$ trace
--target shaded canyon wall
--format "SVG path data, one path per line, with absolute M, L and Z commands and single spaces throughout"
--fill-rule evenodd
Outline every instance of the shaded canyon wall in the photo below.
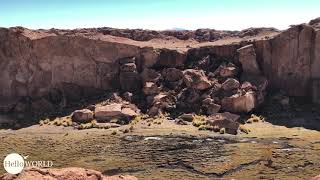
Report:
M 35 99 L 45 96 L 56 89 L 70 91 L 70 96 L 77 92 L 78 87 L 82 88 L 81 95 L 90 95 L 97 90 L 110 90 L 116 88 L 121 88 L 119 66 L 119 60 L 134 56 L 137 71 L 128 75 L 129 80 L 139 80 L 139 75 L 144 68 L 153 66 L 174 67 L 182 67 L 186 61 L 196 61 L 201 57 L 209 54 L 238 63 L 238 56 L 237 49 L 248 44 L 254 44 L 260 69 L 269 80 L 271 88 L 284 90 L 289 95 L 307 97 L 315 102 L 320 103 L 320 31 L 307 25 L 299 25 L 291 28 L 270 39 L 232 44 L 192 48 L 187 51 L 179 51 L 162 48 L 142 47 L 134 45 L 90 39 L 78 36 L 50 36 L 33 40 L 9 29 L 0 29 L 0 98 L 2 102 L 17 100 L 22 97 L 28 97 Z

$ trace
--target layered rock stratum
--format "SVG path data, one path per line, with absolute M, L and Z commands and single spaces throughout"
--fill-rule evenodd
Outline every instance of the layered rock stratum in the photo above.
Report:
M 295 25 L 284 31 L 280 31 L 273 28 L 253 28 L 242 31 L 219 31 L 207 29 L 201 29 L 194 31 L 167 31 L 127 30 L 108 28 L 101 28 L 66 30 L 51 29 L 47 30 L 32 30 L 21 27 L 7 28 L 0 28 L 0 95 L 1 103 L 0 107 L 2 112 L 48 111 L 67 106 L 69 102 L 78 100 L 108 91 L 116 91 L 122 93 L 124 98 L 130 98 L 143 111 L 151 115 L 170 108 L 199 113 L 211 114 L 223 111 L 237 112 L 249 112 L 262 103 L 267 92 L 267 88 L 284 91 L 289 96 L 303 97 L 316 103 L 320 103 L 320 40 L 320 19 L 315 19 L 306 24 Z M 127 110 L 130 115 L 136 111 Z

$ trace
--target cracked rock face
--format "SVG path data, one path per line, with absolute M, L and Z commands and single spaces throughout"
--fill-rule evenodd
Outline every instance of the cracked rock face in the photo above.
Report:
M 320 72 L 318 67 L 320 63 L 319 52 L 319 35 L 318 20 L 313 20 L 310 24 L 298 25 L 272 36 L 248 43 L 244 41 L 217 45 L 174 47 L 165 43 L 160 44 L 119 39 L 105 35 L 110 33 L 118 36 L 115 30 L 96 29 L 84 30 L 93 36 L 87 36 L 79 31 L 40 30 L 36 31 L 20 28 L 0 29 L 0 43 L 0 56 L 0 100 L 14 105 L 1 105 L 1 112 L 26 111 L 30 109 L 43 111 L 66 107 L 72 102 L 108 91 L 129 92 L 134 94 L 136 99 L 141 99 L 134 103 L 143 104 L 146 98 L 140 95 L 142 91 L 148 96 L 155 96 L 161 93 L 170 94 L 183 101 L 177 102 L 183 110 L 191 101 L 196 108 L 191 107 L 192 110 L 198 110 L 203 99 L 208 98 L 216 99 L 215 104 L 222 105 L 220 100 L 233 96 L 233 100 L 225 104 L 235 101 L 234 97 L 241 98 L 249 91 L 253 91 L 255 95 L 255 102 L 254 108 L 263 101 L 267 85 L 272 89 L 279 89 L 284 91 L 290 96 L 301 96 L 311 99 L 315 102 L 319 102 L 319 82 Z M 201 30 L 193 33 L 197 36 L 204 36 L 211 31 Z M 260 32 L 252 29 L 241 33 L 247 34 L 255 34 Z M 250 108 L 246 107 L 241 109 L 247 112 Z M 253 77 L 258 77 L 266 80 L 258 80 Z M 134 31 L 143 35 L 142 31 Z M 27 107 L 22 108 L 21 103 Z M 190 91 L 190 95 L 185 94 Z M 299 82 L 299 86 L 295 83 Z
M 73 168 L 51 169 L 29 168 L 25 169 L 19 174 L 17 175 L 5 174 L 2 176 L 0 176 L 1 179 L 6 180 L 22 180 L 37 179 L 68 180 L 121 180 L 136 180 L 138 179 L 133 176 L 127 176 L 129 175 L 124 176 L 120 175 L 110 176 L 105 176 L 100 172 L 93 170 L 86 169 L 82 168 L 75 168 L 71 167 Z
M 242 65 L 242 68 L 244 73 L 253 75 L 257 75 L 261 74 L 258 63 L 257 63 L 256 59 L 256 55 L 255 50 L 252 44 L 243 47 L 237 50 L 239 53 L 239 60 Z

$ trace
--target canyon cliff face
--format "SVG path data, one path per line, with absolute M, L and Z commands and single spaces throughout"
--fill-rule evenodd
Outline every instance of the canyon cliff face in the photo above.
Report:
M 200 42 L 191 39 L 179 40 L 174 37 L 158 39 L 152 39 L 148 41 L 140 41 L 109 35 L 100 30 L 74 30 L 70 31 L 62 30 L 31 30 L 20 28 L 0 29 L 0 95 L 2 111 L 9 111 L 17 102 L 26 97 L 35 101 L 44 97 L 49 101 L 60 103 L 62 95 L 74 101 L 82 97 L 91 96 L 107 90 L 140 91 L 142 87 L 144 70 L 150 68 L 172 68 L 185 69 L 193 63 L 199 61 L 208 55 L 212 58 L 227 61 L 241 66 L 238 49 L 244 46 L 253 44 L 253 51 L 257 58 L 257 68 L 261 71 L 261 75 L 266 76 L 269 82 L 269 88 L 282 90 L 291 96 L 299 96 L 311 99 L 315 102 L 320 102 L 319 92 L 320 88 L 320 40 L 319 21 L 315 20 L 307 24 L 294 26 L 283 32 L 254 33 L 250 36 L 244 38 L 246 30 L 236 37 L 233 31 L 229 37 L 224 33 L 223 38 L 213 42 Z
M 261 63 L 264 73 L 268 78 L 270 82 L 270 87 L 284 90 L 289 96 L 296 96 L 305 97 L 314 102 L 319 103 L 319 95 L 320 90 L 319 83 L 320 72 L 319 39 L 320 30 L 315 27 L 303 24 L 303 25 L 294 26 L 269 40 L 260 42 L 256 42 L 257 51 L 259 55 Z

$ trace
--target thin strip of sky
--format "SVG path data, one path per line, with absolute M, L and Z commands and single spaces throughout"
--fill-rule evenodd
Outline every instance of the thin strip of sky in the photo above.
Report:
M 201 28 L 212 28 L 219 29 L 238 30 L 251 27 L 271 26 L 283 29 L 290 25 L 305 22 L 320 15 L 320 0 L 54 0 L 50 1 L 38 0 L 2 0 L 0 3 L 0 27 L 24 26 L 32 29 L 45 28 L 70 28 L 97 27 L 105 26 L 119 28 L 135 28 L 154 29 L 158 30 L 174 28 L 194 29 Z

